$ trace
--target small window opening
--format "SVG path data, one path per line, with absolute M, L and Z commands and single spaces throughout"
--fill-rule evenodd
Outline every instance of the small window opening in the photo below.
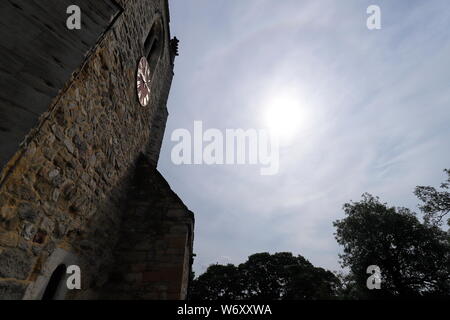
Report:
M 162 55 L 164 46 L 164 30 L 162 20 L 160 16 L 152 26 L 148 34 L 144 43 L 144 51 L 148 61 L 151 73 L 153 73 L 156 68 L 158 62 Z
M 66 272 L 66 266 L 62 264 L 57 267 L 51 276 L 44 293 L 42 300 L 53 300 L 55 297 L 59 287 L 62 282 L 65 278 Z

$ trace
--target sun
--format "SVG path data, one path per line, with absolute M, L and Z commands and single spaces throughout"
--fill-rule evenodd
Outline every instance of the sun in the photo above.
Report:
M 288 95 L 286 94 L 273 97 L 267 100 L 267 104 L 265 108 L 264 121 L 271 134 L 273 134 L 282 142 L 287 143 L 292 142 L 306 120 L 306 115 L 304 107 L 301 103 L 300 99 L 293 95 Z

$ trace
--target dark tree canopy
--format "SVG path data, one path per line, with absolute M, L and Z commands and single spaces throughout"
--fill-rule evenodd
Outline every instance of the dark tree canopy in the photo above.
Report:
M 441 191 L 436 190 L 436 188 L 429 186 L 418 186 L 415 190 L 415 195 L 424 203 L 420 207 L 421 211 L 425 214 L 425 221 L 430 224 L 438 225 L 442 225 L 442 220 L 450 211 L 450 192 L 446 190 L 450 189 L 450 169 L 445 169 L 444 172 L 448 175 L 447 180 L 440 185 Z M 447 223 L 450 227 L 450 218 Z
M 230 264 L 225 266 L 221 265 L 212 265 L 197 279 L 192 282 L 190 298 L 194 300 L 220 300 L 224 299 L 251 300 L 266 299 L 270 300 L 293 299 L 331 299 L 335 297 L 339 284 L 339 279 L 332 273 L 321 268 L 314 267 L 311 263 L 301 256 L 294 257 L 291 253 L 284 252 L 275 254 L 261 253 L 251 255 L 246 262 L 236 266 Z
M 416 186 L 415 195 L 424 203 L 419 207 L 424 214 L 424 224 L 420 221 L 413 212 L 406 208 L 398 208 L 389 206 L 370 194 L 364 194 L 359 202 L 350 202 L 343 205 L 345 217 L 333 223 L 336 229 L 335 238 L 343 248 L 343 252 L 340 256 L 342 267 L 348 268 L 349 272 L 336 275 L 324 269 L 315 267 L 303 257 L 284 252 L 274 254 L 260 253 L 249 256 L 248 260 L 238 266 L 230 265 L 212 265 L 197 279 L 192 279 L 190 289 L 190 298 L 196 300 L 219 300 L 223 299 L 252 300 L 265 299 L 269 300 L 292 299 L 348 299 L 442 297 L 450 297 L 450 231 L 441 230 L 442 220 L 450 213 L 450 170 L 446 169 L 447 180 L 440 185 L 440 190 L 427 186 Z M 367 286 L 369 275 L 368 266 L 377 266 L 381 272 L 381 290 L 370 290 Z
M 343 246 L 343 253 L 340 257 L 342 266 L 350 268 L 350 280 L 356 287 L 357 295 L 364 298 L 379 297 L 392 297 L 399 296 L 404 297 L 430 295 L 450 295 L 450 246 L 449 235 L 436 226 L 421 223 L 411 211 L 405 208 L 396 208 L 388 206 L 369 194 L 364 194 L 361 201 L 344 204 L 345 218 L 334 222 L 336 229 L 335 235 L 339 244 Z M 367 290 L 366 281 L 369 276 L 366 272 L 369 265 L 376 265 L 381 268 L 382 279 L 381 290 Z
M 197 279 L 191 279 L 190 291 L 189 294 L 191 299 L 212 300 L 224 299 L 237 300 L 242 298 L 242 286 L 238 268 L 232 264 L 224 265 L 215 264 L 208 267 L 207 271 Z

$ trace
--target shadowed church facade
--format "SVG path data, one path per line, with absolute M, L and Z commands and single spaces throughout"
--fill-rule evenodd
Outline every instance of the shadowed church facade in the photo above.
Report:
M 168 114 L 166 104 L 172 80 L 174 60 L 177 53 L 177 40 L 170 37 L 168 0 L 4 0 L 0 6 L 0 129 L 0 299 L 185 299 L 193 256 L 194 217 L 156 169 Z M 71 5 L 78 5 L 81 13 L 81 29 L 69 29 L 66 23 L 69 16 L 66 9 Z M 81 289 L 69 289 L 66 284 L 71 266 L 80 267 Z M 138 71 L 141 58 L 146 57 L 146 77 Z M 146 85 L 140 92 L 136 87 Z

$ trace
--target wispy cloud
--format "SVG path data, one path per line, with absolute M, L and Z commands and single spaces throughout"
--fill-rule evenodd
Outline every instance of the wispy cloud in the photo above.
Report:
M 319 266 L 337 269 L 338 247 L 333 237 L 332 221 L 342 217 L 342 204 L 369 191 L 394 204 L 415 207 L 416 201 L 412 194 L 414 186 L 420 184 L 437 184 L 441 179 L 441 170 L 449 165 L 450 111 L 450 33 L 450 13 L 446 0 L 418 1 L 377 1 L 382 10 L 382 30 L 367 31 L 365 10 L 371 1 L 295 1 L 171 0 L 172 33 L 181 39 L 179 56 L 176 61 L 175 76 L 168 107 L 170 114 L 159 167 L 174 189 L 196 214 L 195 268 L 198 273 L 212 262 L 242 262 L 247 255 L 260 251 L 290 251 L 303 255 Z M 266 102 L 273 96 L 289 90 L 294 92 L 305 115 L 294 141 L 281 150 L 279 175 L 260 177 L 258 168 L 250 166 L 174 166 L 170 160 L 170 133 L 177 128 L 191 128 L 194 120 L 202 120 L 206 126 L 218 128 L 260 128 Z

